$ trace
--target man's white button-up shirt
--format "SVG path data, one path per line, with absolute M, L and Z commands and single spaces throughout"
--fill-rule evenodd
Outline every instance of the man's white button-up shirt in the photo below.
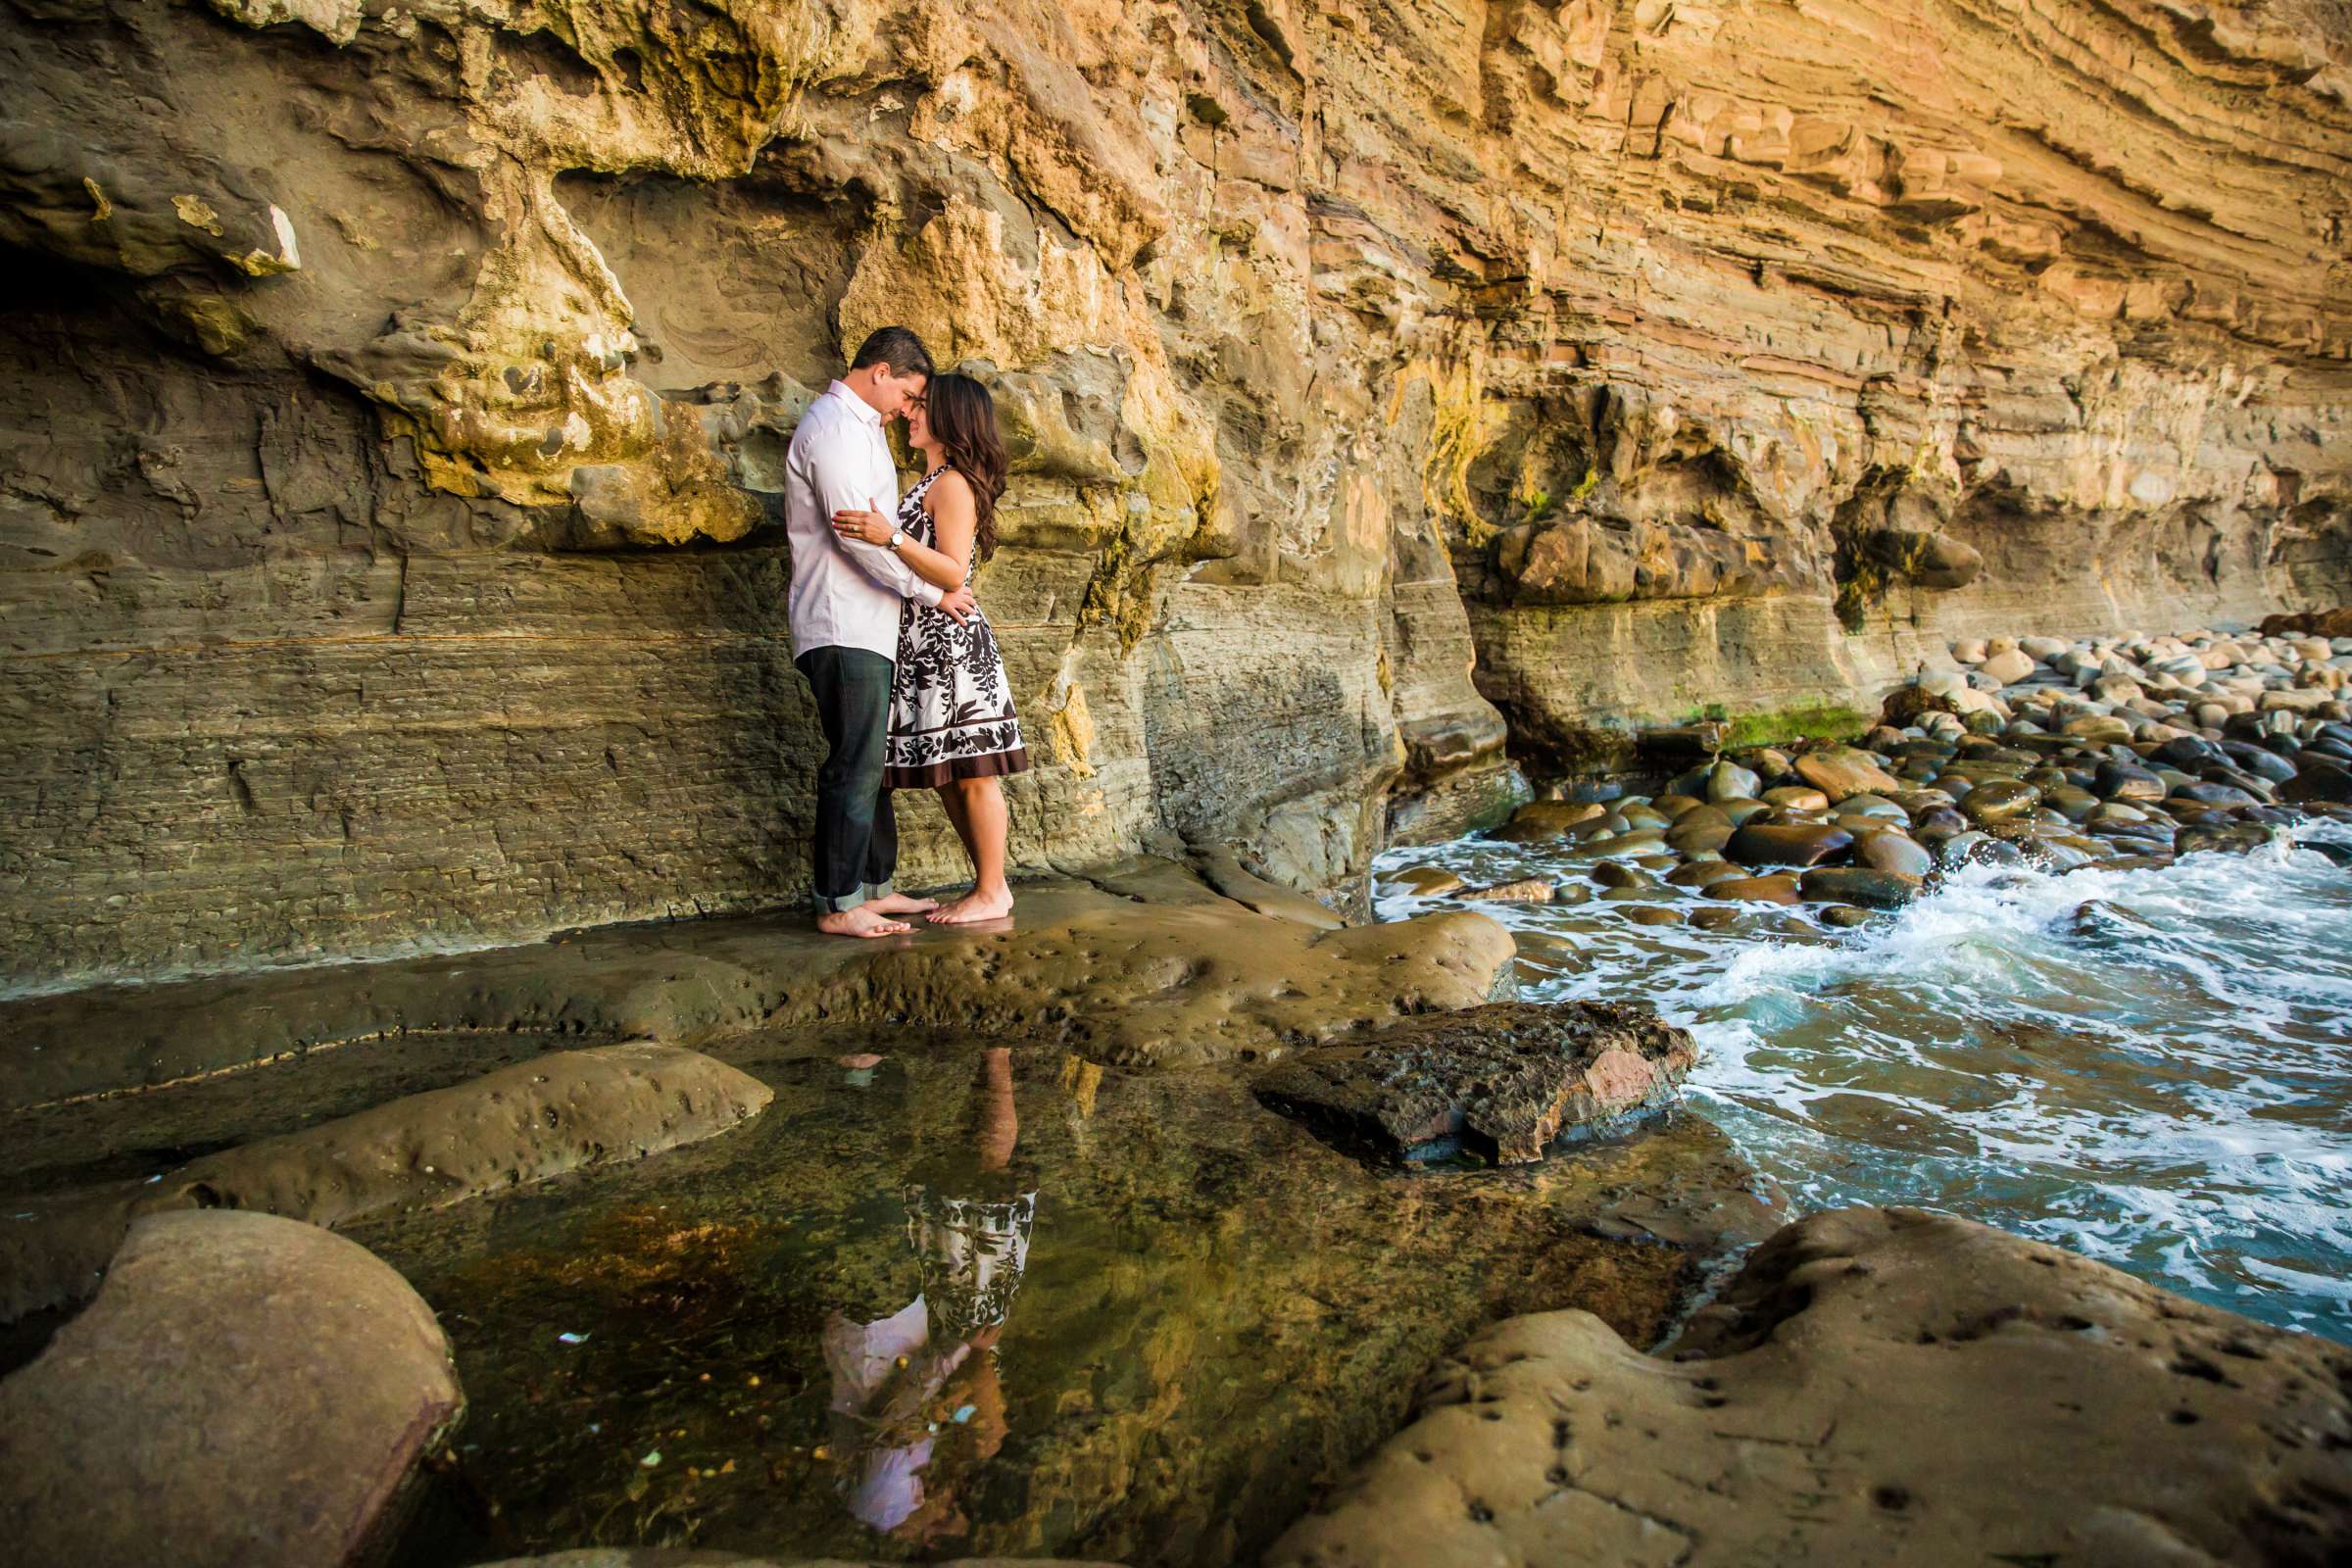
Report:
M 836 510 L 870 508 L 895 517 L 899 497 L 897 472 L 884 436 L 882 416 L 848 385 L 836 379 L 804 415 L 793 436 L 787 463 L 786 518 L 792 553 L 789 621 L 796 658 L 827 645 L 865 649 L 895 660 L 902 602 L 907 597 L 935 607 L 945 591 L 921 579 L 886 547 L 843 539 L 830 524 Z

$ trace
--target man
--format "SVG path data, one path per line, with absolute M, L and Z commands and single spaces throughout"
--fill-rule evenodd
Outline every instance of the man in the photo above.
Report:
M 899 479 L 882 430 L 923 393 L 933 366 L 916 334 L 895 325 L 875 331 L 860 347 L 848 373 L 831 384 L 803 416 L 792 440 L 787 466 L 786 507 L 793 569 L 788 612 L 797 666 L 810 684 L 830 753 L 818 772 L 812 878 L 818 929 L 829 934 L 871 938 L 906 932 L 909 925 L 891 916 L 929 910 L 936 904 L 900 895 L 893 886 L 897 848 L 894 808 L 881 785 L 902 602 L 911 596 L 963 620 L 974 606 L 968 588 L 947 593 L 919 578 L 887 547 L 843 539 L 830 524 L 836 512 L 861 507 L 896 514 Z

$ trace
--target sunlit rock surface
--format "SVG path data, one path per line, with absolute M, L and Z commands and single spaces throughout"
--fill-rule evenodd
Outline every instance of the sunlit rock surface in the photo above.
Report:
M 865 330 L 901 319 L 996 385 L 1017 457 L 1002 554 L 980 575 L 1041 765 L 1012 790 L 1018 862 L 1067 868 L 1146 848 L 1243 846 L 1255 870 L 1347 901 L 1396 812 L 1426 834 L 1486 804 L 1507 714 L 1531 745 L 1572 751 L 1621 721 L 1859 701 L 1970 628 L 2080 631 L 2340 603 L 2345 562 L 2347 14 L 2342 4 L 767 4 L 366 7 L 355 0 L 12 0 L 1 16 L 0 238 L 16 264 L 0 350 L 0 658 L 8 662 L 0 943 L 11 978 L 51 981 L 534 935 L 570 924 L 763 906 L 805 890 L 814 726 L 784 638 L 779 462 L 795 416 Z M 913 804 L 913 879 L 956 863 L 937 812 Z
M 1653 1357 L 1640 1354 L 1584 1312 L 1544 1313 L 1496 1324 L 1433 1370 L 1419 1391 L 1417 1418 L 1265 1556 L 1266 1568 L 1429 1568 L 1506 1561 L 1607 1565 L 1822 1561 L 2324 1564 L 2340 1560 L 2352 1534 L 2352 1359 L 2342 1347 L 2196 1303 L 2082 1257 L 1959 1219 L 1907 1208 L 1818 1213 L 1776 1234 L 1683 1337 Z

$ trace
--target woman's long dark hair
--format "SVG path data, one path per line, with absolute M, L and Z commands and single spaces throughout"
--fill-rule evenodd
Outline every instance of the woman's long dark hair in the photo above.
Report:
M 983 383 L 971 377 L 952 372 L 937 375 L 928 382 L 924 402 L 930 432 L 943 448 L 947 465 L 961 472 L 973 488 L 975 503 L 974 561 L 988 561 L 996 547 L 995 515 L 997 502 L 1004 490 L 1007 462 L 991 396 Z

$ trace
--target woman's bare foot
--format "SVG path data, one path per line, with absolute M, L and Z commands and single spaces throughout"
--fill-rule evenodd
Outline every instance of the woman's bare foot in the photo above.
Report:
M 892 915 L 924 913 L 938 908 L 938 901 L 895 893 L 868 900 L 862 906 L 884 915 Z
M 933 923 L 947 925 L 976 923 L 1003 918 L 1010 914 L 1014 901 L 1008 886 L 1001 885 L 993 889 L 977 889 L 934 910 L 927 918 Z
M 906 933 L 912 929 L 906 922 L 890 919 L 875 911 L 875 905 L 870 903 L 845 911 L 828 912 L 818 915 L 816 922 L 817 929 L 824 934 L 862 938 L 872 938 Z

